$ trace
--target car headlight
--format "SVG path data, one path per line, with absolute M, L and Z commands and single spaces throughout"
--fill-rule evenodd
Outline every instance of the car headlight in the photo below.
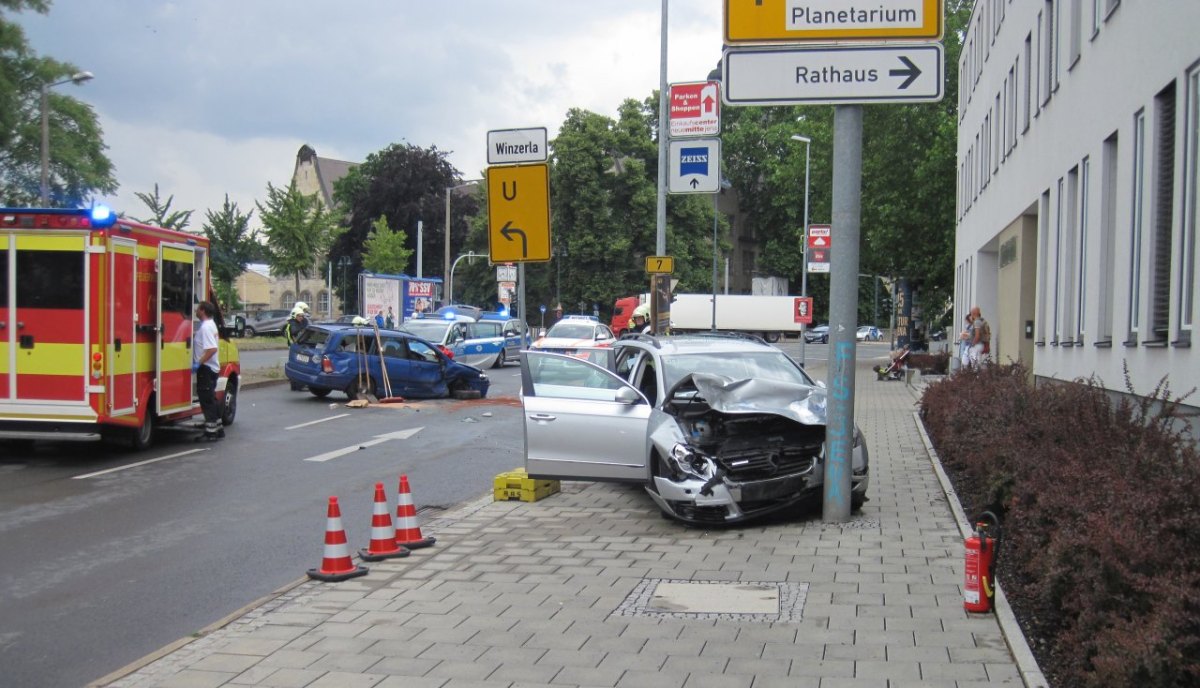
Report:
M 678 443 L 673 446 L 667 461 L 671 466 L 675 474 L 681 474 L 695 477 L 706 481 L 715 475 L 716 467 L 715 462 L 710 458 L 698 452 L 690 446 L 684 443 Z

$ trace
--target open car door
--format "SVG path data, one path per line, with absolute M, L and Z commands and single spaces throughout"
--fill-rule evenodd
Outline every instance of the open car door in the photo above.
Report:
M 531 476 L 559 479 L 644 482 L 649 480 L 648 456 L 649 452 L 648 426 L 651 408 L 642 394 L 627 382 L 605 368 L 578 357 L 537 351 L 523 351 L 521 357 L 526 469 Z

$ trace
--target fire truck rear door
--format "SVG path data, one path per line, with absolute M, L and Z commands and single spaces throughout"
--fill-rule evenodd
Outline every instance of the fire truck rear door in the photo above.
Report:
M 109 366 L 109 377 L 108 384 L 110 409 L 109 413 L 114 416 L 127 415 L 135 412 L 136 378 L 138 367 L 135 323 L 137 276 L 136 271 L 136 260 L 137 242 L 115 236 L 111 241 L 110 259 L 109 306 L 106 356 Z
M 13 276 L 10 266 L 10 248 L 11 243 L 10 235 L 6 233 L 0 233 L 0 403 L 6 402 L 11 396 L 12 383 L 10 379 L 14 366 L 12 359 L 14 352 L 10 339 L 15 331 L 15 326 L 10 327 L 10 316 L 13 311 L 10 301 L 11 296 L 14 292 L 11 283 Z
M 38 407 L 29 411 L 66 415 L 78 413 L 78 405 L 87 405 L 89 335 L 85 326 L 90 314 L 87 291 L 89 280 L 85 235 L 59 232 L 34 234 L 17 232 L 7 238 L 8 303 L 5 324 L 7 362 L 0 369 L 8 373 L 8 400 L 24 404 L 35 403 Z
M 158 265 L 158 329 L 156 353 L 157 411 L 160 415 L 184 411 L 192 408 L 192 318 L 195 304 L 194 281 L 194 248 L 188 245 L 163 243 L 159 248 Z

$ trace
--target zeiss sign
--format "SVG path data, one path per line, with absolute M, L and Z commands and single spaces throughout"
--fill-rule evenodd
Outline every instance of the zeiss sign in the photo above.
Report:
M 694 193 L 715 193 L 719 190 L 720 146 L 720 139 L 698 139 L 700 140 L 670 141 L 668 191 L 673 194 Z

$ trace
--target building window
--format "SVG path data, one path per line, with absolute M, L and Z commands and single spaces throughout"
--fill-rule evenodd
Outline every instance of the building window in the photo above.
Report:
M 311 306 L 313 301 L 311 292 L 307 290 L 300 291 L 300 296 L 299 301 L 303 302 L 309 305 L 309 309 L 311 310 Z
M 1064 339 L 1061 319 L 1062 311 L 1060 305 L 1063 300 L 1062 293 L 1064 284 L 1063 273 L 1063 253 L 1064 187 L 1064 178 L 1059 178 L 1057 182 L 1055 199 L 1053 261 L 1054 268 L 1053 285 L 1053 309 L 1052 313 L 1053 335 L 1052 345 L 1057 345 Z
M 1076 323 L 1075 334 L 1076 342 L 1081 345 L 1083 341 L 1083 336 L 1087 330 L 1085 322 L 1086 313 L 1087 265 L 1087 252 L 1088 236 L 1090 232 L 1089 223 L 1089 210 L 1090 158 L 1083 158 L 1079 181 L 1079 205 L 1077 274 L 1078 278 L 1076 289 L 1077 301 L 1075 319 Z
M 1093 39 L 1098 35 L 1103 15 L 1103 11 L 1102 7 L 1104 0 L 1091 0 L 1092 10 L 1092 31 L 1091 35 Z
M 1105 9 L 1105 21 L 1112 13 L 1120 4 L 1120 0 L 1104 0 L 1106 6 Z
M 1041 103 L 1043 107 L 1048 103 L 1055 84 L 1055 66 L 1054 62 L 1056 46 L 1055 35 L 1055 5 L 1054 0 L 1045 0 L 1045 9 L 1042 15 L 1044 23 L 1044 29 L 1042 39 L 1042 53 Z
M 295 298 L 293 292 L 289 291 L 285 291 L 281 297 L 280 306 L 284 309 L 292 309 L 295 303 Z
M 1185 130 L 1184 199 L 1184 213 L 1181 236 L 1180 309 L 1180 330 L 1187 333 L 1190 339 L 1194 313 L 1195 267 L 1195 248 L 1197 224 L 1197 208 L 1200 197 L 1200 132 L 1200 66 L 1191 70 L 1187 77 Z
M 1149 314 L 1152 319 L 1150 324 L 1154 339 L 1163 343 L 1167 340 L 1170 314 L 1172 229 L 1174 217 L 1174 188 L 1176 116 L 1176 86 L 1173 82 L 1155 97 L 1155 136 L 1153 193 L 1151 249 L 1151 266 L 1150 285 L 1152 289 Z
M 1082 7 L 1084 0 L 1070 0 L 1071 4 L 1069 11 L 1070 15 L 1069 40 L 1070 38 L 1069 51 L 1069 68 L 1073 68 L 1075 64 L 1080 58 L 1081 53 L 1082 31 Z
M 1100 201 L 1101 205 L 1100 224 L 1100 267 L 1098 285 L 1099 292 L 1097 305 L 1099 314 L 1096 333 L 1097 344 L 1107 343 L 1111 345 L 1113 333 L 1115 257 L 1117 219 L 1116 221 L 1118 158 L 1118 135 L 1115 131 L 1111 136 L 1104 141 L 1102 149 Z
M 995 117 L 992 126 L 994 130 L 992 137 L 992 145 L 993 153 L 991 154 L 992 168 L 993 172 L 998 172 L 1003 150 L 1002 136 L 1004 128 L 1003 117 L 1004 112 L 1003 105 L 1001 101 L 1001 93 L 998 92 L 995 97 L 994 109 Z
M 1042 193 L 1038 210 L 1039 261 L 1038 259 L 1040 292 L 1038 302 L 1037 329 L 1038 333 L 1036 343 L 1040 345 L 1045 344 L 1049 328 L 1047 322 L 1048 301 L 1051 297 L 1049 286 L 1050 270 L 1049 266 L 1050 256 L 1050 193 L 1048 189 Z
M 1026 36 L 1024 47 L 1024 65 L 1025 65 L 1022 103 L 1023 107 L 1022 132 L 1028 131 L 1031 119 L 1032 101 L 1033 100 L 1031 91 L 1033 74 L 1032 71 L 1032 34 Z
M 1066 0 L 1050 0 L 1053 5 L 1053 34 L 1051 40 L 1053 47 L 1053 54 L 1052 58 L 1053 70 L 1052 90 L 1056 92 L 1060 84 L 1063 48 L 1063 5 Z
M 1044 13 L 1039 11 L 1037 20 L 1035 53 L 1038 60 L 1037 64 L 1034 69 L 1035 77 L 1035 92 L 1037 96 L 1034 113 L 1036 117 L 1040 113 L 1041 105 L 1048 97 L 1048 91 L 1043 84 L 1044 79 L 1043 76 L 1045 59 L 1044 20 Z
M 318 312 L 321 313 L 327 314 L 331 313 L 330 298 L 330 293 L 326 290 L 321 290 L 318 295 Z
M 1142 251 L 1145 163 L 1145 112 L 1140 110 L 1135 116 L 1133 132 L 1133 155 L 1130 232 L 1130 282 L 1128 296 L 1128 327 L 1129 335 L 1125 344 L 1136 344 L 1136 336 L 1140 327 L 1140 298 Z
M 1061 333 L 1063 337 L 1063 344 L 1072 345 L 1077 341 L 1078 323 L 1078 294 L 1076 290 L 1078 279 L 1077 273 L 1079 266 L 1076 261 L 1078 256 L 1078 239 L 1079 235 L 1077 230 L 1079 193 L 1079 177 L 1078 168 L 1074 167 L 1067 174 L 1065 204 L 1059 215 L 1065 215 L 1061 260 L 1063 267 L 1063 325 Z

